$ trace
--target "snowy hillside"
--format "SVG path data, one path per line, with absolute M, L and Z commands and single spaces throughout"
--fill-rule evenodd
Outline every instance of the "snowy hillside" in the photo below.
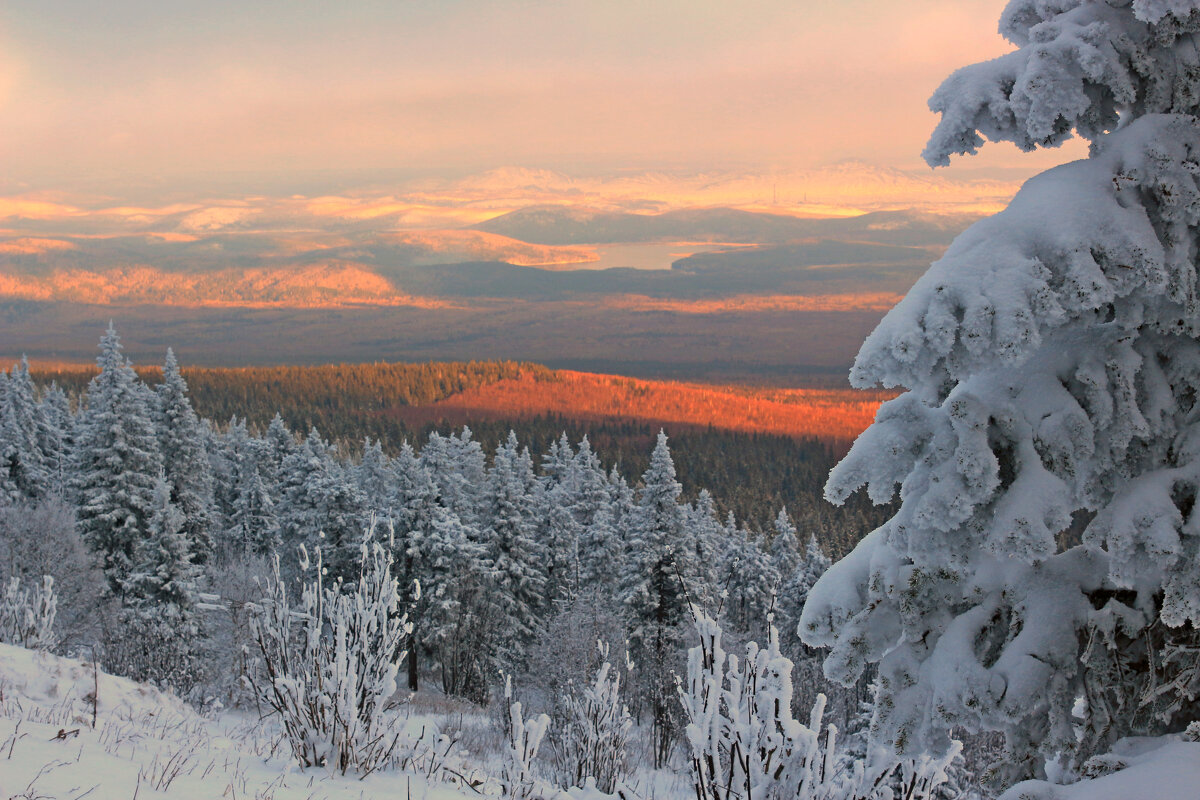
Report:
M 295 768 L 270 723 L 261 726 L 254 715 L 225 714 L 210 718 L 201 716 L 173 696 L 129 680 L 95 672 L 92 664 L 0 644 L 0 797 L 57 799 L 159 797 L 195 800 L 218 798 L 273 798 L 277 800 L 346 800 L 405 796 L 441 800 L 478 795 L 476 790 L 461 790 L 448 783 L 433 782 L 415 771 L 344 777 L 319 769 L 303 772 Z M 93 728 L 93 697 L 100 698 Z

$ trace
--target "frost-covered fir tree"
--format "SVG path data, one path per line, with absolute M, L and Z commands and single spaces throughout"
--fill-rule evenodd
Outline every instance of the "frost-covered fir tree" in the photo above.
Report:
M 39 430 L 39 441 L 42 451 L 46 458 L 46 465 L 49 475 L 49 491 L 54 494 L 64 496 L 67 489 L 68 479 L 71 469 L 70 460 L 73 447 L 75 419 L 66 393 L 54 382 L 43 393 L 40 405 L 45 427 Z
M 0 397 L 0 462 L 13 491 L 21 498 L 37 499 L 48 493 L 51 487 L 51 469 L 42 443 L 47 433 L 47 421 L 37 400 L 35 388 L 30 375 L 28 361 L 24 358 L 12 368 L 2 386 L 3 393 Z
M 695 545 L 679 500 L 683 488 L 677 480 L 665 433 L 660 431 L 639 491 L 637 504 L 629 515 L 625 569 L 621 583 L 621 596 L 628 618 L 630 655 L 636 665 L 641 707 L 648 711 L 655 731 L 655 764 L 661 765 L 669 753 L 677 722 L 673 673 L 689 614 L 686 576 L 694 574 Z
M 173 351 L 168 348 L 163 369 L 163 380 L 157 387 L 156 425 L 165 478 L 170 488 L 171 501 L 183 516 L 183 531 L 189 542 L 193 558 L 202 563 L 208 559 L 212 551 L 213 476 L 205 446 L 205 431 L 188 398 L 188 390 Z
M 613 579 L 620 574 L 623 555 L 623 543 L 614 518 L 609 483 L 600 461 L 592 449 L 588 438 L 583 436 L 572 464 L 574 493 L 572 500 L 572 510 L 579 525 L 579 580 L 582 585 L 597 585 L 611 592 L 614 585 Z
M 803 557 L 799 559 L 790 573 L 780 576 L 783 582 L 776 602 L 776 613 L 782 635 L 780 640 L 784 643 L 785 651 L 795 659 L 807 652 L 797 638 L 797 632 L 803 610 L 812 587 L 829 568 L 830 560 L 824 553 L 814 535 L 810 535 Z
M 781 592 L 784 600 L 780 604 L 780 609 L 791 616 L 792 620 L 798 621 L 803 607 L 812 588 L 830 567 L 831 562 L 822 549 L 815 536 L 810 534 L 803 557 L 798 560 L 791 573 L 784 577 L 784 587 Z
M 463 606 L 482 576 L 482 548 L 474 542 L 457 516 L 440 502 L 436 483 L 406 441 L 394 463 L 396 487 L 390 499 L 394 522 L 395 573 L 400 586 L 411 627 L 407 635 L 408 687 L 415 692 L 419 687 L 420 668 L 427 654 L 438 652 L 449 663 L 446 668 L 464 670 L 474 676 L 484 674 L 483 664 L 465 664 L 466 659 L 486 660 L 487 654 L 460 647 L 458 625 L 463 615 L 472 612 Z
M 580 585 L 593 586 L 611 594 L 615 587 L 614 579 L 621 574 L 624 558 L 624 546 L 620 533 L 614 524 L 612 506 L 607 501 L 596 509 L 589 524 L 580 533 L 578 550 L 579 554 Z
M 361 459 L 351 470 L 351 478 L 366 499 L 370 513 L 374 514 L 378 522 L 384 522 L 392 518 L 391 497 L 395 490 L 396 475 L 390 458 L 383 451 L 381 442 L 377 440 L 373 442 L 369 438 L 364 441 Z
M 537 536 L 532 489 L 536 483 L 528 451 L 520 451 L 515 433 L 510 431 L 508 439 L 495 450 L 492 467 L 487 476 L 484 498 L 484 517 L 488 525 L 483 532 L 485 553 L 494 586 L 494 597 L 506 630 L 496 631 L 500 647 L 508 657 L 519 655 L 538 630 L 540 617 L 546 605 L 545 554 Z
M 234 558 L 248 554 L 268 556 L 278 550 L 281 543 L 280 525 L 274 498 L 259 466 L 268 459 L 264 452 L 270 444 L 247 437 L 244 422 L 232 428 L 225 440 L 228 449 L 229 471 L 223 476 L 224 536 Z
M 540 522 L 539 530 L 541 546 L 544 556 L 542 567 L 545 574 L 545 601 L 550 604 L 572 597 L 578 590 L 581 579 L 579 551 L 582 532 L 571 501 L 571 494 L 567 485 L 557 484 L 546 488 L 538 494 L 535 512 Z
M 750 634 L 753 638 L 765 638 L 766 631 L 763 627 L 773 607 L 774 599 L 780 580 L 769 554 L 762 550 L 751 531 L 743 526 L 729 543 L 722 582 L 724 593 L 723 609 L 726 618 L 736 631 Z
M 280 487 L 283 482 L 283 463 L 298 450 L 296 438 L 279 413 L 276 413 L 270 422 L 264 435 L 265 447 L 259 469 L 267 486 Z M 281 498 L 275 496 L 276 502 Z
M 456 514 L 462 522 L 476 530 L 482 531 L 483 525 L 481 518 L 482 490 L 486 483 L 486 459 L 481 446 L 473 438 L 471 430 L 465 425 L 458 436 L 442 436 L 436 432 L 431 433 L 420 454 L 421 461 L 429 470 L 437 482 L 442 502 Z
M 621 539 L 624 550 L 619 562 L 620 570 L 614 575 L 609 578 L 618 582 L 625 573 L 625 558 L 628 548 L 625 544 L 632 521 L 635 504 L 635 498 L 633 490 L 615 465 L 609 471 L 607 484 L 609 499 L 609 506 L 613 528 Z
M 561 485 L 566 487 L 568 491 L 574 491 L 573 483 L 575 479 L 574 466 L 576 454 L 567 435 L 564 431 L 558 439 L 552 442 L 542 460 L 542 472 L 548 484 Z
M 146 537 L 154 506 L 154 487 L 162 466 L 153 418 L 154 395 L 139 379 L 128 360 L 122 356 L 119 338 L 111 322 L 100 343 L 99 374 L 89 383 L 85 408 L 79 416 L 74 464 L 73 490 L 77 500 L 80 531 L 85 541 L 101 556 L 103 568 L 111 590 L 120 596 L 132 569 L 137 543 Z
M 290 554 L 303 543 L 311 554 L 321 549 L 325 563 L 332 574 L 346 576 L 353 568 L 359 549 L 361 532 L 369 527 L 366 499 L 353 483 L 317 430 L 313 427 L 302 445 L 285 459 L 281 467 L 283 482 L 280 501 L 276 509 L 285 553 Z
M 110 632 L 108 649 L 115 666 L 127 676 L 187 690 L 196 683 L 200 657 L 201 619 L 196 608 L 197 583 L 199 576 L 187 530 L 187 517 L 172 500 L 170 483 L 161 474 L 154 485 L 152 511 L 145 536 L 135 544 L 132 569 L 122 581 L 121 629 Z
M 788 514 L 786 508 L 781 508 L 774 522 L 775 531 L 770 546 L 770 551 L 772 563 L 777 573 L 784 579 L 792 574 L 801 559 L 795 526 Z
M 1196 418 L 1200 379 L 1200 301 L 1197 290 L 1200 177 L 1200 4 L 1193 0 L 1013 0 L 1002 15 L 1001 32 L 1018 47 L 1011 55 L 957 71 L 930 101 L 942 117 L 924 156 L 933 165 L 978 149 L 986 136 L 1030 150 L 1079 135 L 1093 143 L 1090 158 L 1059 167 L 1029 181 L 1006 210 L 964 232 L 865 342 L 850 376 L 856 386 L 904 386 L 908 391 L 886 404 L 831 477 L 826 496 L 840 502 L 861 485 L 879 503 L 899 492 L 900 510 L 817 582 L 801 623 L 808 642 L 832 647 L 825 671 L 844 682 L 879 663 L 878 735 L 904 753 L 948 748 L 948 726 L 1005 731 L 1008 749 L 1001 774 L 1006 780 L 1042 775 L 1044 760 L 1057 757 L 1067 774 L 1122 735 L 1180 730 L 1197 718 L 1195 672 L 1178 653 L 1194 651 L 1200 619 L 1200 432 Z
M 706 608 L 715 608 L 718 604 L 722 581 L 722 569 L 727 541 L 727 534 L 719 519 L 714 499 L 708 489 L 702 489 L 694 502 L 685 507 L 686 521 L 696 546 L 695 573 L 689 580 L 688 588 L 693 602 Z

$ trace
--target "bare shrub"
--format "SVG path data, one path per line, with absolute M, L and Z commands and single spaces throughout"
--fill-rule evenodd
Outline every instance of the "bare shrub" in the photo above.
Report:
M 57 602 L 55 625 L 61 651 L 72 652 L 92 644 L 99 636 L 102 619 L 109 613 L 111 604 L 103 598 L 104 580 L 95 557 L 76 531 L 73 507 L 60 498 L 48 497 L 35 503 L 27 502 L 0 508 L 0 575 L 20 577 L 23 581 L 36 581 L 47 575 L 53 578 Z

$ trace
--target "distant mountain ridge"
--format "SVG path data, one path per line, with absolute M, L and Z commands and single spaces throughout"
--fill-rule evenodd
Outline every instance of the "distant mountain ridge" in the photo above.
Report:
M 952 215 L 915 211 L 874 212 L 855 217 L 814 219 L 729 208 L 691 209 L 652 214 L 590 210 L 567 206 L 534 206 L 511 212 L 475 225 L 473 229 L 501 235 L 527 242 L 551 245 L 570 245 L 632 242 L 681 241 L 747 243 L 785 243 L 812 237 L 854 238 L 881 243 L 919 245 L 946 244 L 978 217 L 974 215 Z

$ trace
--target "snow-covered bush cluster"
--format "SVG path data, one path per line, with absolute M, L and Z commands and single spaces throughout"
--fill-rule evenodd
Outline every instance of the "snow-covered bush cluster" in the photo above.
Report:
M 369 530 L 361 545 L 358 581 L 347 589 L 338 579 L 327 585 L 325 572 L 318 552 L 312 580 L 305 586 L 298 606 L 290 605 L 276 558 L 272 574 L 267 579 L 265 597 L 251 615 L 250 628 L 263 666 L 260 686 L 255 687 L 263 702 L 278 714 L 295 757 L 302 766 L 325 766 L 344 774 L 351 769 L 366 775 L 401 759 L 401 720 L 385 708 L 397 689 L 396 676 L 404 655 L 401 649 L 403 639 L 411 630 L 399 607 L 400 595 L 392 570 L 393 558 L 389 548 L 373 540 Z
M 6 585 L 0 587 L 0 643 L 15 644 L 29 649 L 44 650 L 52 649 L 58 641 L 53 627 L 57 609 L 57 597 L 54 591 L 53 577 L 46 575 L 39 584 L 27 589 L 22 587 L 20 577 L 11 576 Z
M 504 744 L 502 752 L 502 762 L 503 768 L 502 781 L 504 796 L 513 800 L 529 800 L 536 795 L 539 786 L 534 774 L 533 764 L 550 725 L 550 718 L 546 713 L 537 714 L 526 719 L 522 703 L 513 699 L 512 675 L 504 675 L 504 686 L 502 715 L 504 732 Z
M 721 625 L 701 609 L 693 609 L 699 644 L 689 650 L 687 675 L 679 690 L 688 721 L 686 731 L 696 797 L 717 800 L 761 798 L 767 800 L 879 800 L 936 798 L 938 789 L 948 781 L 947 769 L 958 754 L 955 747 L 939 758 L 924 755 L 898 763 L 887 749 L 867 749 L 861 758 L 847 758 L 836 725 L 823 726 L 826 697 L 819 694 L 810 712 L 807 726 L 792 717 L 792 662 L 780 653 L 778 634 L 771 619 L 766 620 L 767 648 L 750 641 L 743 660 L 724 651 Z
M 556 742 L 554 761 L 563 783 L 570 787 L 584 787 L 589 779 L 593 780 L 597 789 L 606 794 L 613 794 L 620 780 L 628 774 L 630 767 L 630 750 L 633 722 L 621 690 L 622 685 L 621 664 L 614 666 L 609 659 L 610 647 L 609 643 L 597 642 L 601 662 L 592 681 L 581 686 L 572 683 L 568 686 L 565 699 L 566 711 L 562 725 L 563 729 Z M 628 673 L 632 666 L 626 662 L 625 668 Z

